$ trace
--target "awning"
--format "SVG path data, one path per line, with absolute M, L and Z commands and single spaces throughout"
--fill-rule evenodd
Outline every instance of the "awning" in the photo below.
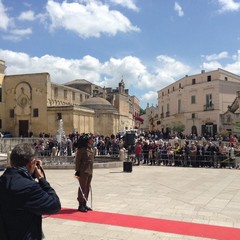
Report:
M 133 115 L 133 116 L 135 119 L 136 120 L 143 122 L 144 120 L 142 117 Z

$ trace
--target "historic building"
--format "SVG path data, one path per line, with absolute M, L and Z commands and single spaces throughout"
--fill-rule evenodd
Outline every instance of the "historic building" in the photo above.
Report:
M 188 76 L 187 75 L 183 78 L 158 91 L 158 104 L 159 120 L 161 123 L 158 129 L 167 132 L 171 130 L 172 126 L 179 123 L 185 125 L 185 134 L 205 135 L 206 134 L 212 136 L 221 130 L 222 125 L 220 116 L 227 111 L 229 105 L 231 105 L 236 96 L 236 92 L 240 90 L 240 76 L 231 73 L 222 69 L 218 69 L 213 71 L 207 72 L 203 71 L 199 74 Z
M 60 84 L 52 83 L 49 73 L 20 74 L 16 75 L 4 75 L 6 67 L 4 61 L 0 61 L 0 131 L 9 131 L 16 137 L 38 136 L 42 132 L 51 135 L 55 135 L 58 131 L 60 118 L 62 119 L 63 127 L 66 134 L 71 133 L 74 131 L 80 133 L 85 132 L 97 134 L 101 134 L 108 136 L 115 134 L 122 129 L 129 129 L 133 128 L 133 118 L 131 110 L 130 97 L 127 90 L 125 89 L 123 80 L 120 82 L 121 88 L 114 92 L 110 91 L 107 93 L 105 88 L 100 87 L 85 80 L 77 80 L 64 84 Z M 112 101 L 107 101 L 110 95 Z
M 160 126 L 160 123 L 158 111 L 158 106 L 149 106 L 149 102 L 147 105 L 146 111 L 145 109 L 145 114 L 141 115 L 141 119 L 142 117 L 144 120 L 140 125 L 140 130 L 144 132 L 153 131 L 158 131 Z
M 134 127 L 134 129 L 140 129 L 140 127 L 144 120 L 141 116 L 140 118 L 140 103 L 139 99 L 135 96 L 131 96 L 130 98 L 131 104 L 131 111 L 133 115 Z
M 240 91 L 238 91 L 237 94 L 236 98 L 234 100 L 231 105 L 229 105 L 227 110 L 225 113 L 221 114 L 221 125 L 219 131 L 220 134 L 223 135 L 229 135 L 231 134 L 236 135 L 240 135 Z

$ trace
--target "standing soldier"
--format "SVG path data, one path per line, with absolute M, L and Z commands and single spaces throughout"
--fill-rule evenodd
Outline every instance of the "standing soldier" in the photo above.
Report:
M 93 172 L 93 164 L 95 155 L 94 153 L 93 144 L 94 140 L 92 135 L 86 134 L 85 134 L 79 138 L 78 143 L 78 148 L 76 154 L 76 161 L 75 168 L 76 172 L 75 175 L 78 179 L 79 182 L 78 195 L 77 199 L 79 203 L 78 211 L 83 212 L 91 211 L 92 209 L 91 208 L 87 206 L 87 202 L 91 185 L 92 178 Z

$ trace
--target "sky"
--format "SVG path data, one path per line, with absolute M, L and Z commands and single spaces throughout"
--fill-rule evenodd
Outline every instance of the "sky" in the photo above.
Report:
M 118 88 L 118 83 L 123 79 L 130 95 L 134 95 L 139 99 L 141 108 L 157 105 L 157 91 L 187 75 L 199 74 L 202 70 L 209 71 L 221 68 L 236 74 L 240 76 L 240 1 L 232 0 L 85 0 L 0 0 L 0 59 L 5 61 L 7 68 L 5 72 L 7 75 L 49 72 L 52 82 L 61 84 L 78 79 L 85 79 L 102 87 Z

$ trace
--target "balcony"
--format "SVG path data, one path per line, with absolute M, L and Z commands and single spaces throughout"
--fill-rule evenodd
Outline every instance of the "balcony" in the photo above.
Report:
M 204 107 L 204 111 L 210 111 L 214 110 L 214 104 L 209 104 L 202 106 Z

